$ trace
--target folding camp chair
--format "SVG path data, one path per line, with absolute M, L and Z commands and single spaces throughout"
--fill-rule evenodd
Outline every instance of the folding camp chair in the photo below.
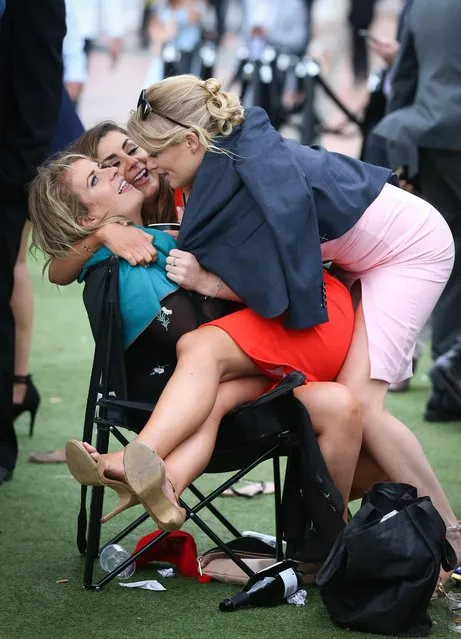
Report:
M 188 488 L 198 501 L 192 506 L 180 500 L 190 519 L 249 576 L 254 573 L 197 514 L 206 506 L 235 538 L 241 536 L 240 532 L 211 502 L 262 462 L 272 458 L 275 492 L 276 560 L 282 559 L 282 535 L 298 560 L 312 561 L 314 557 L 303 551 L 307 532 L 316 534 L 324 546 L 320 552 L 323 558 L 343 526 L 342 516 L 343 506 L 341 496 L 332 482 L 322 458 L 305 409 L 293 396 L 293 389 L 303 383 L 304 377 L 298 372 L 284 378 L 277 387 L 256 400 L 227 415 L 222 422 L 214 452 L 205 473 L 234 472 L 231 477 L 206 496 L 193 483 Z M 86 279 L 84 299 L 95 340 L 95 350 L 86 410 L 83 440 L 91 443 L 94 425 L 96 429 L 96 449 L 102 453 L 107 452 L 111 433 L 123 445 L 129 443 L 120 429 L 140 431 L 155 403 L 133 402 L 127 396 L 127 383 L 118 304 L 118 258 L 112 257 L 91 269 Z M 88 589 L 99 590 L 127 566 L 153 547 L 170 533 L 164 532 L 125 562 L 98 581 L 94 580 L 94 563 L 101 549 L 101 521 L 104 487 L 93 487 L 88 519 L 86 505 L 88 488 L 82 485 L 77 541 L 80 552 L 86 554 L 83 586 Z M 134 530 L 150 516 L 144 513 L 102 546 L 117 543 Z M 288 456 L 283 499 L 280 474 L 280 456 Z M 318 553 L 318 543 L 313 554 Z

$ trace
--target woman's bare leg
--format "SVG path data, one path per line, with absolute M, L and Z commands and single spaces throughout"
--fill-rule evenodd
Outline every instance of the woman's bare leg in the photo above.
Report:
M 175 487 L 178 497 L 188 485 L 192 481 L 202 472 L 208 463 L 213 451 L 219 426 L 224 416 L 239 405 L 256 398 L 263 393 L 268 384 L 268 380 L 262 377 L 247 377 L 220 384 L 215 404 L 207 420 L 192 434 L 176 446 L 164 459 L 168 477 Z M 101 455 L 93 445 L 82 443 L 96 461 L 101 457 L 107 461 L 106 477 L 125 481 L 123 462 L 124 450 Z
M 363 423 L 363 440 L 366 448 L 390 481 L 407 483 L 417 487 L 419 495 L 428 495 L 446 523 L 448 527 L 457 526 L 457 520 L 443 489 L 431 467 L 417 438 L 405 425 L 384 409 L 384 401 L 388 387 L 388 382 L 370 379 L 370 367 L 368 353 L 368 341 L 361 302 L 357 310 L 353 339 L 350 350 L 337 380 L 349 388 L 361 403 Z M 457 548 L 458 556 L 461 548 Z
M 26 222 L 22 234 L 20 248 L 14 270 L 14 287 L 11 302 L 15 323 L 15 366 L 14 371 L 15 375 L 26 376 L 29 372 L 29 358 L 32 335 L 33 317 L 33 290 L 31 277 L 27 266 L 26 259 L 30 227 L 30 222 Z M 19 404 L 23 402 L 27 387 L 22 383 L 16 383 L 13 387 L 13 402 Z
M 321 383 L 310 383 L 294 390 L 297 398 L 303 403 L 311 418 L 313 429 L 316 434 L 321 452 L 332 479 L 342 496 L 345 504 L 345 517 L 347 513 L 347 507 L 354 475 L 362 443 L 362 424 L 359 403 L 346 387 L 334 382 L 323 382 Z
M 314 431 L 317 435 L 321 451 L 333 481 L 342 495 L 347 509 L 351 486 L 361 445 L 362 435 L 360 415 L 358 403 L 348 389 L 336 383 L 311 383 L 295 390 L 295 394 L 307 409 L 311 418 Z M 215 404 L 207 420 L 191 435 L 183 441 L 169 454 L 164 458 L 167 475 L 174 485 L 178 496 L 204 470 L 210 459 L 214 448 L 218 429 L 224 415 L 237 406 L 259 396 L 267 385 L 267 380 L 261 377 L 250 377 L 221 383 Z M 109 464 L 106 474 L 110 477 L 123 480 L 123 450 L 102 456 Z M 87 446 L 97 461 L 100 456 L 93 447 Z
M 217 400 L 208 418 L 198 430 L 173 450 L 164 460 L 167 475 L 175 487 L 176 495 L 180 495 L 188 485 L 202 473 L 210 461 L 215 445 L 217 435 L 221 421 L 226 414 L 240 404 L 253 400 L 263 393 L 268 384 L 267 379 L 260 377 L 251 377 L 222 383 L 219 388 Z
M 362 498 L 365 492 L 369 490 L 375 483 L 389 481 L 391 481 L 384 471 L 366 449 L 362 446 L 353 480 L 349 501 L 351 501 Z
M 216 402 L 220 382 L 243 377 L 260 376 L 260 371 L 250 358 L 245 354 L 226 332 L 219 328 L 211 326 L 204 326 L 183 336 L 179 341 L 177 347 L 178 362 L 174 373 L 165 388 L 153 412 L 146 425 L 136 439 L 145 444 L 164 459 L 181 443 L 200 428 L 208 418 Z

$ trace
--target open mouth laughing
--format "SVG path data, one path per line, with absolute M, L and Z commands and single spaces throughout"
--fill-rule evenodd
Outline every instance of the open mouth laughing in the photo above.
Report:
M 123 178 L 120 183 L 119 186 L 118 190 L 118 194 L 122 194 L 126 192 L 128 189 L 132 188 L 132 185 L 129 183 Z
M 149 179 L 149 174 L 146 168 L 141 169 L 131 182 L 131 184 L 137 188 L 141 187 L 148 183 Z

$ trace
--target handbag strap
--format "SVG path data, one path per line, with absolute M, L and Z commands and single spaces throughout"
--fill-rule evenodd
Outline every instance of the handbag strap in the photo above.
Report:
M 429 518 L 436 521 L 437 528 L 441 531 L 446 530 L 445 524 L 441 516 L 428 497 L 424 497 L 417 503 L 413 504 L 413 506 L 424 513 Z M 456 565 L 456 555 L 451 545 L 444 535 L 441 545 L 441 566 L 446 571 L 452 570 Z M 432 553 L 434 553 L 431 541 L 428 537 L 426 527 L 422 526 L 414 515 L 410 506 L 406 511 L 409 517 L 430 549 Z

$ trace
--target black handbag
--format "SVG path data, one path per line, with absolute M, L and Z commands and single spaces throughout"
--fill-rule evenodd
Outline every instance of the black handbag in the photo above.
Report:
M 426 636 L 432 625 L 427 609 L 438 581 L 441 564 L 446 571 L 456 568 L 456 554 L 446 538 L 446 527 L 440 515 L 433 505 L 429 497 L 417 497 L 417 489 L 408 484 L 390 483 L 377 483 L 365 495 L 359 510 L 346 526 L 336 541 L 326 561 L 317 575 L 317 579 L 322 599 L 333 622 L 340 626 L 371 633 L 405 636 Z

